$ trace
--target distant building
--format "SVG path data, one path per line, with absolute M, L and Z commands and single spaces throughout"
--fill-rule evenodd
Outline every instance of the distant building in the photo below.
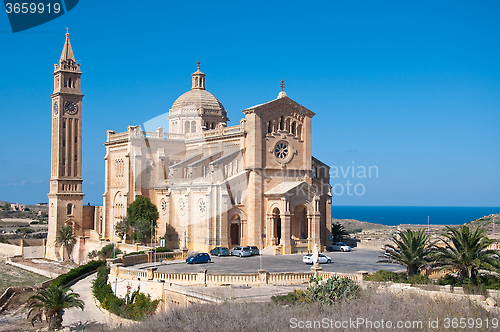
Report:
M 25 208 L 25 204 L 13 203 L 11 203 L 10 206 L 12 211 L 25 211 L 26 207 Z

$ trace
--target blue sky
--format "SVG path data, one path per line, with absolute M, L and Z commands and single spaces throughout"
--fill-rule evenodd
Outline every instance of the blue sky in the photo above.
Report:
M 339 170 L 339 177 L 330 180 L 337 193 L 333 205 L 500 206 L 500 135 L 497 127 L 500 121 L 500 1 L 467 2 L 459 1 L 321 1 L 253 2 L 167 1 L 81 1 L 72 11 L 48 23 L 23 32 L 12 34 L 6 13 L 0 14 L 0 106 L 3 122 L 0 132 L 0 200 L 29 203 L 46 202 L 49 185 L 51 100 L 53 64 L 58 61 L 68 25 L 73 50 L 82 67 L 83 113 L 83 170 L 85 202 L 100 206 L 104 189 L 104 162 L 106 130 L 125 131 L 128 125 L 142 124 L 153 118 L 162 119 L 177 97 L 191 88 L 190 74 L 195 71 L 198 59 L 207 78 L 206 86 L 225 106 L 232 125 L 238 124 L 242 109 L 277 98 L 281 78 L 285 81 L 287 95 L 315 112 L 313 120 L 313 155 Z M 354 166 L 377 166 L 378 178 L 343 177 L 340 169 Z M 363 195 L 353 194 L 354 184 L 365 191 Z M 347 180 L 351 185 L 351 196 L 347 194 Z

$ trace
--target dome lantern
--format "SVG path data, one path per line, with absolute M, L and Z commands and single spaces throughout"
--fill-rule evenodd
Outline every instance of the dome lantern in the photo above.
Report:
M 205 74 L 200 71 L 200 61 L 198 61 L 197 71 L 192 74 L 192 89 L 198 89 L 205 90 Z

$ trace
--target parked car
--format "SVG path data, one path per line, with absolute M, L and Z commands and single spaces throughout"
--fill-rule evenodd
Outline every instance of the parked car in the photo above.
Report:
M 230 254 L 230 252 L 228 248 L 226 247 L 216 247 L 209 251 L 211 255 L 222 256 L 229 256 Z
M 233 248 L 231 252 L 232 257 L 233 256 L 246 257 L 251 256 L 251 252 L 250 247 L 246 246 L 244 247 L 240 246 L 236 246 L 238 247 Z
M 320 253 L 318 259 L 318 263 L 321 264 L 325 264 L 323 263 L 329 264 L 327 263 L 332 263 L 332 258 L 323 254 Z M 302 261 L 307 264 L 313 264 L 313 255 L 314 254 L 310 253 L 304 256 Z
M 334 242 L 326 247 L 327 251 L 338 251 L 347 252 L 351 251 L 352 248 L 349 246 L 341 242 Z
M 186 263 L 190 264 L 203 263 L 210 263 L 211 261 L 211 259 L 208 253 L 198 253 L 198 254 L 191 256 L 186 259 Z
M 257 246 L 249 246 L 251 253 L 251 255 L 259 255 L 259 250 Z

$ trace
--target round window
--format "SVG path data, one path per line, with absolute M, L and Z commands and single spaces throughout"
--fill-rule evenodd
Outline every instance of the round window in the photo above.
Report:
M 281 141 L 277 143 L 274 150 L 274 155 L 279 159 L 285 159 L 289 156 L 290 152 L 290 148 L 287 142 Z

